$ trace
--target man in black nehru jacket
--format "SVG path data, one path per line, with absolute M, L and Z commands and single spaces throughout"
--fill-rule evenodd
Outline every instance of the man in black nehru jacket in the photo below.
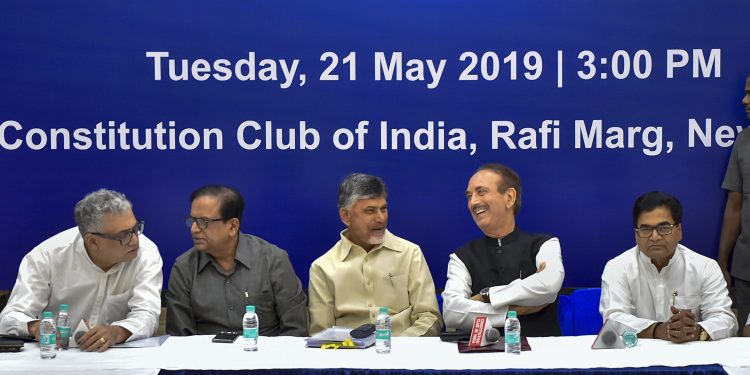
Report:
M 561 335 L 557 314 L 557 294 L 564 278 L 564 271 L 559 240 L 548 235 L 523 232 L 516 227 L 515 218 L 521 206 L 521 186 L 520 179 L 516 172 L 502 164 L 488 164 L 479 168 L 470 180 L 466 192 L 468 208 L 475 222 L 484 236 L 468 243 L 449 256 L 448 279 L 443 293 L 445 325 L 449 328 L 470 330 L 475 316 L 487 316 L 493 327 L 502 327 L 508 311 L 515 310 L 519 316 L 523 336 L 550 336 Z

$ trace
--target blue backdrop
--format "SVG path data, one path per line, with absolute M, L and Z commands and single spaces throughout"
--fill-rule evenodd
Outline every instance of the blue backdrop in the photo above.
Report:
M 632 201 L 642 192 L 659 189 L 678 195 L 685 207 L 684 244 L 712 258 L 716 255 L 725 195 L 720 186 L 736 128 L 748 125 L 740 103 L 750 56 L 746 34 L 750 1 L 633 1 L 625 2 L 528 0 L 522 1 L 376 1 L 224 1 L 210 4 L 194 1 L 1 2 L 0 9 L 0 150 L 3 255 L 0 270 L 0 289 L 12 288 L 21 257 L 42 240 L 73 225 L 72 206 L 85 194 L 102 186 L 124 192 L 134 202 L 136 215 L 146 221 L 146 234 L 159 245 L 165 264 L 165 283 L 175 258 L 192 245 L 182 219 L 189 211 L 188 193 L 206 183 L 235 185 L 248 202 L 242 230 L 261 236 L 287 250 L 304 285 L 310 263 L 334 244 L 342 227 L 336 210 L 337 186 L 344 175 L 357 171 L 381 176 L 389 186 L 390 231 L 422 246 L 438 289 L 444 286 L 448 255 L 460 245 L 480 235 L 468 213 L 464 192 L 471 173 L 484 162 L 502 162 L 518 170 L 524 182 L 524 197 L 518 224 L 525 230 L 552 233 L 562 240 L 567 286 L 598 286 L 605 262 L 634 244 L 631 220 Z M 320 136 L 315 148 L 303 149 L 300 140 L 289 150 L 265 139 L 265 121 L 283 132 L 281 144 L 289 144 L 289 129 L 314 128 Z M 382 150 L 381 124 L 416 135 L 432 121 L 435 138 L 430 148 L 423 133 L 406 149 L 403 138 Z M 350 134 L 366 120 L 360 148 L 355 135 L 351 149 L 335 144 L 333 134 Z M 150 131 L 151 148 L 134 150 L 133 133 L 141 145 Z M 596 120 L 601 120 L 601 148 L 593 140 Z M 222 137 L 205 143 L 204 129 Z M 157 142 L 158 127 L 165 129 L 165 144 Z M 258 149 L 245 149 L 256 140 L 263 142 Z M 258 132 L 245 121 L 258 122 Z

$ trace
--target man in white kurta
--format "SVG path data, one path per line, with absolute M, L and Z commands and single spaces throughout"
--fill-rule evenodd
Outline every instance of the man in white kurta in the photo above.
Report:
M 83 350 L 102 351 L 118 343 L 151 336 L 157 328 L 161 309 L 160 291 L 162 287 L 162 260 L 155 244 L 142 234 L 143 226 L 133 215 L 130 202 L 120 193 L 102 189 L 87 196 L 76 207 L 76 219 L 78 227 L 68 229 L 44 241 L 27 254 L 22 260 L 16 282 L 7 305 L 0 315 L 0 333 L 39 338 L 39 320 L 43 311 L 58 312 L 60 304 L 68 304 L 73 331 L 84 318 L 92 329 L 78 341 Z
M 600 311 L 604 319 L 611 319 L 639 333 L 641 338 L 656 338 L 677 342 L 705 340 L 716 340 L 737 335 L 737 321 L 731 310 L 731 303 L 722 273 L 716 261 L 697 253 L 678 243 L 682 237 L 682 208 L 676 198 L 662 192 L 652 192 L 640 197 L 634 206 L 634 221 L 637 245 L 608 262 L 602 275 L 602 291 L 600 303 Z

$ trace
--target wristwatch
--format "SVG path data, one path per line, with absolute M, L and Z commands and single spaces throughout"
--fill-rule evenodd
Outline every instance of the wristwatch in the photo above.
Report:
M 701 330 L 700 334 L 699 335 L 699 341 L 707 341 L 709 338 L 709 336 L 707 332 L 702 326 L 699 326 Z
M 487 288 L 483 288 L 480 292 L 480 295 L 484 303 L 490 303 L 489 288 L 490 287 L 485 287 Z

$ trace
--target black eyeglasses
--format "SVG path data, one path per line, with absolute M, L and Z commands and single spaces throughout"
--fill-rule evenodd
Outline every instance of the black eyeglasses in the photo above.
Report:
M 94 232 L 88 232 L 93 235 L 119 242 L 123 246 L 128 244 L 131 242 L 133 235 L 137 236 L 143 233 L 144 227 L 144 221 L 138 221 L 134 227 L 129 230 L 120 233 L 116 235 L 111 235 L 102 233 Z
M 671 234 L 676 224 L 668 224 L 660 224 L 654 227 L 646 225 L 643 225 L 635 229 L 638 236 L 642 238 L 646 238 L 650 237 L 655 229 L 659 235 L 664 236 Z
M 187 227 L 192 227 L 192 223 L 196 223 L 200 229 L 206 229 L 210 223 L 225 220 L 222 218 L 211 219 L 203 217 L 198 218 L 190 216 L 186 216 L 188 217 L 185 217 L 185 223 Z

